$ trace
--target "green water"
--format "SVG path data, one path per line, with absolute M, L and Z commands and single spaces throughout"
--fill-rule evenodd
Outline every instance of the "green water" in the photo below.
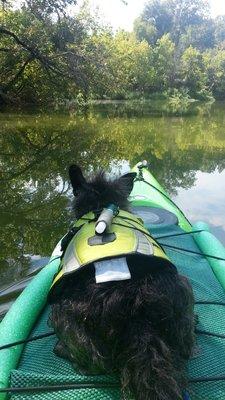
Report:
M 137 162 L 144 159 L 149 161 L 153 173 L 187 214 L 191 221 L 204 220 L 210 224 L 214 233 L 225 243 L 225 104 L 221 103 L 208 106 L 197 106 L 193 114 L 182 116 L 172 116 L 141 104 L 130 108 L 121 104 L 103 105 L 83 116 L 72 113 L 62 114 L 39 112 L 27 113 L 5 112 L 0 114 L 0 177 L 1 181 L 0 202 L 0 268 L 1 286 L 17 281 L 33 269 L 44 264 L 58 240 L 66 231 L 72 218 L 69 208 L 69 201 L 71 197 L 67 173 L 68 167 L 72 162 L 81 165 L 87 173 L 102 167 L 112 174 L 126 171 Z

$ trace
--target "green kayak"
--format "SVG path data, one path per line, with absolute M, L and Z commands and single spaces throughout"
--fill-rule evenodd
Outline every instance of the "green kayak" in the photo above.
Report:
M 191 400 L 225 400 L 225 260 L 225 248 L 210 232 L 208 226 L 204 223 L 200 222 L 192 226 L 183 213 L 174 203 L 166 192 L 152 175 L 143 162 L 132 169 L 138 174 L 138 179 L 135 183 L 130 199 L 133 212 L 143 219 L 147 228 L 163 247 L 172 261 L 177 267 L 180 273 L 188 277 L 194 289 L 196 313 L 198 317 L 197 336 L 198 351 L 188 364 L 188 373 L 190 384 L 188 389 Z M 69 362 L 55 356 L 53 349 L 57 339 L 52 335 L 42 337 L 37 340 L 19 344 L 0 350 L 0 400 L 4 399 L 8 396 L 12 399 L 55 400 L 84 399 L 121 399 L 119 380 L 114 376 L 89 376 L 81 375 L 73 369 Z M 0 347 L 5 345 L 37 336 L 48 334 L 51 330 L 47 324 L 49 308 L 46 304 L 47 295 L 54 275 L 59 267 L 60 259 L 60 241 L 54 251 L 48 264 L 33 279 L 14 303 L 0 324 Z

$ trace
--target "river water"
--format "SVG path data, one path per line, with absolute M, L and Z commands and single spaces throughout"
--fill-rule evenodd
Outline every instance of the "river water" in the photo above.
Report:
M 159 112 L 146 104 L 138 104 L 134 107 L 129 107 L 122 104 L 103 105 L 81 115 L 73 110 L 67 113 L 51 113 L 44 110 L 33 112 L 0 112 L 0 177 L 1 181 L 0 202 L 0 287 L 19 280 L 34 269 L 45 264 L 56 243 L 67 230 L 72 218 L 70 208 L 71 192 L 68 181 L 68 166 L 72 163 L 79 164 L 87 173 L 102 168 L 113 175 L 125 172 L 140 160 L 146 159 L 150 164 L 152 172 L 186 214 L 191 221 L 203 220 L 209 224 L 214 234 L 225 244 L 225 103 L 215 103 L 211 105 L 197 105 L 194 111 L 182 116 L 170 115 L 165 112 Z

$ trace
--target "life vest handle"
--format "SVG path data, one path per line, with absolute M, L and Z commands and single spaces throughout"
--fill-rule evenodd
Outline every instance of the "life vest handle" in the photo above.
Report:
M 113 204 L 109 204 L 106 208 L 104 208 L 99 217 L 95 225 L 95 232 L 97 235 L 101 235 L 111 226 L 113 218 L 118 214 L 118 210 L 119 210 L 118 206 L 117 206 Z

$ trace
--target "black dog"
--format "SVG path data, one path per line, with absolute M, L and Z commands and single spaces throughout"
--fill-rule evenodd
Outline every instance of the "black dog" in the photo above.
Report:
M 60 341 L 54 351 L 62 357 L 66 357 L 85 374 L 120 373 L 123 395 L 131 393 L 137 400 L 181 400 L 187 385 L 185 374 L 185 365 L 192 353 L 194 342 L 194 331 L 193 294 L 187 279 L 179 275 L 175 269 L 160 267 L 156 268 L 142 264 L 137 265 L 137 259 L 130 258 L 127 262 L 131 272 L 131 279 L 119 281 L 96 283 L 95 278 L 95 268 L 93 264 L 75 274 L 70 274 L 64 282 L 63 290 L 54 293 L 49 297 L 52 308 L 50 320 Z M 127 199 L 132 189 L 135 174 L 127 174 L 113 181 L 108 180 L 103 173 L 98 174 L 91 181 L 87 182 L 78 166 L 71 166 L 69 172 L 75 198 L 74 207 L 75 215 L 77 219 L 90 211 L 102 209 L 112 202 L 124 210 L 129 210 L 129 204 Z

